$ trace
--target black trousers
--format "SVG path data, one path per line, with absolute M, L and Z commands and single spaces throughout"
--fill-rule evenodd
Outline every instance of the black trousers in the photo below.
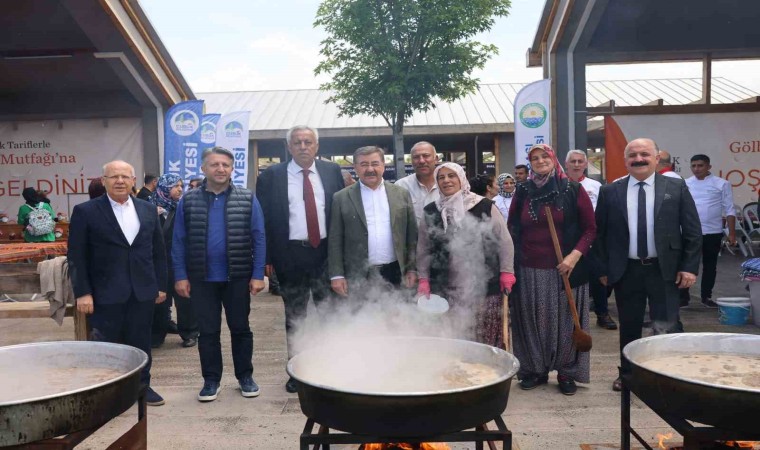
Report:
M 318 247 L 314 248 L 302 241 L 289 241 L 288 250 L 290 257 L 290 265 L 283 267 L 275 267 L 279 284 L 280 292 L 284 303 L 288 354 L 288 358 L 294 356 L 292 333 L 299 322 L 305 318 L 309 299 L 312 298 L 317 307 L 330 296 L 331 291 L 327 273 L 327 240 L 323 239 Z
M 139 301 L 132 294 L 126 303 L 118 304 L 100 304 L 96 302 L 94 306 L 94 311 L 90 318 L 91 330 L 90 340 L 124 344 L 140 349 L 148 355 L 148 364 L 142 369 L 140 377 L 141 383 L 150 385 L 150 369 L 152 364 L 151 349 L 151 329 L 155 305 L 155 300 Z
M 703 268 L 701 284 L 701 299 L 711 298 L 716 279 L 718 256 L 720 252 L 723 235 L 721 232 L 717 234 L 709 234 L 703 235 L 702 256 L 702 260 Z
M 630 372 L 630 364 L 622 357 L 622 349 L 629 343 L 641 338 L 646 306 L 648 301 L 651 316 L 653 320 L 652 326 L 655 334 L 671 333 L 681 331 L 678 318 L 679 306 L 679 291 L 674 281 L 664 281 L 656 258 L 651 264 L 644 265 L 638 260 L 629 259 L 626 271 L 621 279 L 613 286 L 619 315 L 620 333 L 621 369 L 626 373 Z
M 226 320 L 231 336 L 231 346 L 235 375 L 238 380 L 253 374 L 253 334 L 249 325 L 250 302 L 249 279 L 224 282 L 211 282 L 190 280 L 191 303 L 197 320 L 199 331 L 198 347 L 203 377 L 205 381 L 221 382 L 223 368 L 222 354 L 220 341 L 222 308 L 224 308 Z
M 589 292 L 592 298 L 595 313 L 597 317 L 599 317 L 609 314 L 608 305 L 608 296 L 609 292 L 607 286 L 602 285 L 597 275 L 592 273 L 589 279 Z
M 172 302 L 172 298 L 167 291 L 167 297 L 165 301 L 159 304 L 156 304 L 154 310 L 152 326 L 152 336 L 151 340 L 153 344 L 159 345 L 164 343 L 168 330 L 168 326 L 171 314 L 170 310 Z

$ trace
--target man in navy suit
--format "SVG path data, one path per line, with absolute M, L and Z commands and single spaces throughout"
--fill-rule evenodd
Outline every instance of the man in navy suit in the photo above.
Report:
M 289 358 L 294 356 L 291 337 L 294 324 L 305 316 L 310 295 L 317 306 L 330 295 L 330 284 L 327 274 L 327 237 L 333 194 L 344 188 L 344 181 L 338 165 L 334 163 L 315 159 L 319 148 L 317 130 L 304 126 L 295 126 L 286 133 L 286 142 L 293 160 L 272 166 L 260 175 L 257 184 L 257 196 L 264 212 L 267 242 L 267 274 L 276 271 L 285 308 Z M 292 393 L 297 391 L 296 382 L 291 377 L 286 384 L 286 390 Z
M 91 340 L 105 341 L 130 345 L 144 351 L 148 356 L 148 362 L 141 372 L 141 382 L 148 386 L 146 404 L 157 406 L 164 404 L 164 399 L 150 387 L 151 347 L 151 330 L 154 307 L 165 300 L 167 294 L 159 289 L 167 284 L 167 263 L 161 229 L 155 204 L 130 197 L 135 180 L 134 168 L 125 161 L 108 162 L 103 168 L 102 180 L 106 194 L 76 206 L 73 211 L 69 230 L 68 253 L 72 282 L 78 311 L 91 315 L 90 321 L 92 328 Z
M 683 179 L 663 176 L 656 172 L 659 155 L 655 142 L 650 139 L 635 139 L 626 146 L 624 156 L 629 175 L 601 187 L 596 209 L 597 235 L 595 250 L 600 262 L 600 283 L 613 287 L 620 321 L 620 351 L 631 341 L 641 338 L 645 310 L 648 301 L 655 334 L 683 331 L 678 319 L 679 301 L 679 288 L 688 288 L 695 283 L 700 260 L 702 240 L 700 221 L 693 198 Z M 630 373 L 630 365 L 621 355 L 621 374 Z M 621 378 L 613 382 L 613 391 L 621 390 Z

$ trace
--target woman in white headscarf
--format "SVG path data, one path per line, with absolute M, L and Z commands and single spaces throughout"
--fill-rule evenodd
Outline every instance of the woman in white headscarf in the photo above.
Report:
M 515 281 L 513 265 L 513 244 L 503 217 L 492 201 L 470 192 L 470 186 L 461 165 L 453 163 L 443 163 L 435 169 L 434 175 L 440 194 L 440 199 L 425 206 L 423 219 L 419 229 L 417 249 L 417 256 L 419 283 L 418 294 L 428 296 L 433 293 L 448 299 L 452 309 L 451 313 L 458 319 L 464 318 L 473 327 L 463 337 L 504 349 L 502 330 L 501 293 L 510 291 Z
M 497 184 L 499 188 L 498 195 L 494 198 L 494 202 L 501 213 L 505 220 L 508 220 L 510 206 L 516 187 L 516 183 L 514 177 L 508 173 L 501 173 L 497 179 Z

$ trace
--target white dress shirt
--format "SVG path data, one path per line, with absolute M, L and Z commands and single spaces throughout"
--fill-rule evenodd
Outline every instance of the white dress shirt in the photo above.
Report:
M 394 249 L 390 216 L 390 208 L 385 188 L 383 183 L 376 189 L 369 188 L 360 181 L 360 191 L 368 229 L 368 261 L 370 265 L 381 265 L 390 263 L 397 260 Z
M 595 211 L 596 208 L 599 194 L 601 186 L 601 183 L 593 179 L 584 176 L 584 178 L 579 182 L 587 193 L 592 203 L 592 206 Z
M 308 240 L 308 232 L 306 218 L 305 204 L 303 194 L 304 175 L 301 168 L 292 160 L 287 164 L 288 187 L 289 217 L 289 240 Z M 325 210 L 326 205 L 324 188 L 320 177 L 317 171 L 315 162 L 309 169 L 309 178 L 314 192 L 319 226 L 320 239 L 327 238 Z
M 661 174 L 664 176 L 665 176 L 673 178 L 683 179 L 679 174 L 674 171 L 670 170 Z
M 117 221 L 121 229 L 129 244 L 131 245 L 139 232 L 140 228 L 140 223 L 134 204 L 133 200 L 130 195 L 125 203 L 118 203 L 109 196 L 108 197 L 109 201 Z
M 710 174 L 708 174 L 702 181 L 693 176 L 686 179 L 686 183 L 695 202 L 701 223 L 703 235 L 723 233 L 723 217 L 735 216 L 734 204 L 731 184 L 726 180 Z
M 416 174 L 412 174 L 396 181 L 395 184 L 404 188 L 410 193 L 416 218 L 419 226 L 424 214 L 423 210 L 426 205 L 437 200 L 439 197 L 439 193 L 437 183 L 433 184 L 432 188 L 429 191 L 426 186 L 418 181 Z
M 637 235 L 638 227 L 638 204 L 639 180 L 629 175 L 627 195 L 627 204 L 629 237 L 629 253 L 628 257 L 632 259 L 638 259 Z M 644 180 L 645 184 L 644 189 L 646 196 L 647 245 L 648 253 L 648 258 L 653 258 L 657 257 L 654 233 L 654 190 L 655 174 Z
M 501 213 L 506 222 L 508 219 L 509 211 L 512 201 L 513 197 L 504 197 L 498 194 L 493 200 L 495 205 Z

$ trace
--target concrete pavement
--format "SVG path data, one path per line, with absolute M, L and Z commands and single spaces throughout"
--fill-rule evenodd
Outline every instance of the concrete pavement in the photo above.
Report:
M 283 307 L 280 297 L 263 294 L 252 299 L 251 321 L 255 336 L 254 375 L 262 390 L 259 398 L 247 399 L 240 395 L 233 373 L 228 334 L 225 329 L 222 339 L 226 371 L 223 377 L 223 388 L 216 402 L 201 404 L 195 398 L 202 384 L 196 348 L 181 348 L 179 336 L 169 335 L 163 347 L 154 350 L 153 387 L 166 398 L 166 406 L 148 408 L 149 449 L 190 449 L 297 449 L 299 435 L 305 423 L 296 395 L 284 391 L 286 356 Z M 515 447 L 523 450 L 546 449 L 578 449 L 582 443 L 619 443 L 620 396 L 611 390 L 611 384 L 617 375 L 618 355 L 618 335 L 616 331 L 602 330 L 593 324 L 591 329 L 594 340 L 591 362 L 592 383 L 580 387 L 574 397 L 560 395 L 553 374 L 548 385 L 526 392 L 513 385 L 508 406 L 503 416 L 508 427 L 514 432 Z M 48 319 L 0 319 L 0 346 L 28 342 L 73 339 L 73 322 L 68 318 L 61 328 Z M 737 327 L 719 325 L 717 310 L 703 308 L 695 297 L 690 308 L 681 309 L 686 331 L 718 331 L 760 334 L 760 328 L 750 325 Z M 749 296 L 738 276 L 742 257 L 725 254 L 720 258 L 715 297 Z M 130 427 L 137 418 L 134 408 L 104 427 L 77 448 L 102 449 Z M 642 434 L 654 440 L 655 434 L 670 431 L 669 427 L 634 397 L 632 413 L 633 424 Z M 453 450 L 470 449 L 473 445 L 451 444 Z M 332 447 L 339 449 L 357 449 L 357 445 Z M 611 313 L 616 317 L 614 301 L 610 299 Z

